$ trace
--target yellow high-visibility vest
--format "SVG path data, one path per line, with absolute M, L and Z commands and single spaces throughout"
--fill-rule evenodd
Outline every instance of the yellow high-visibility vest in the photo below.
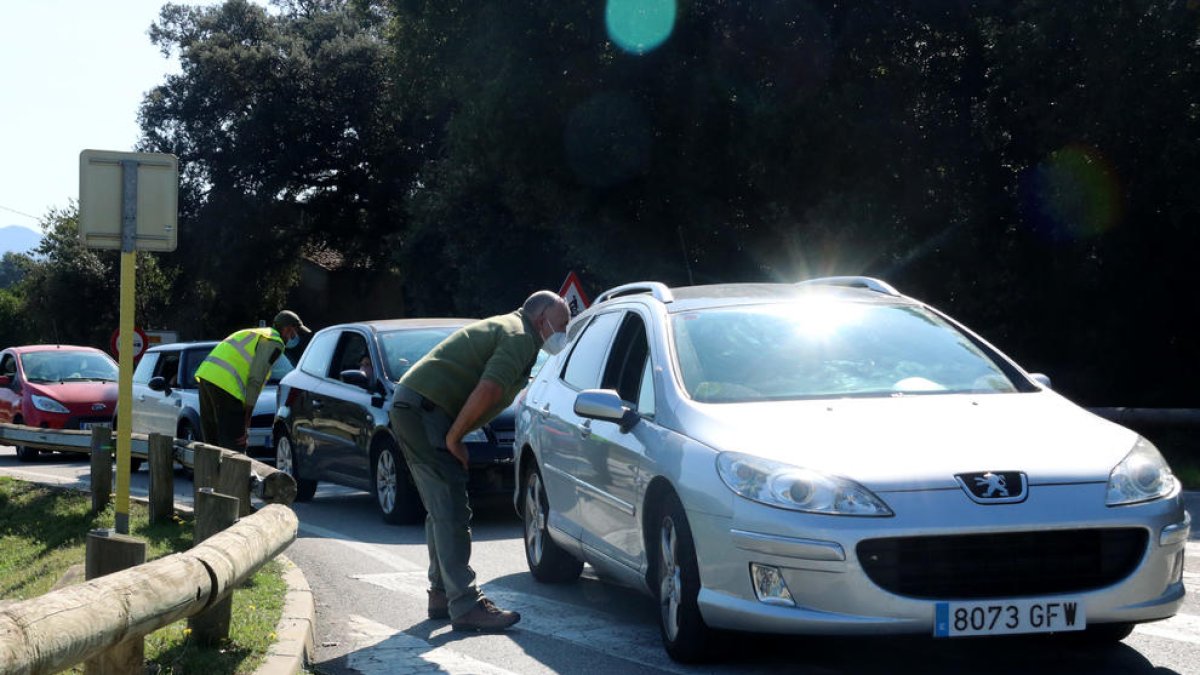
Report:
M 283 340 L 273 328 L 255 328 L 237 331 L 215 346 L 196 371 L 195 378 L 207 381 L 232 395 L 244 403 L 246 399 L 246 384 L 251 364 L 254 359 L 259 339 L 273 340 L 284 346 Z

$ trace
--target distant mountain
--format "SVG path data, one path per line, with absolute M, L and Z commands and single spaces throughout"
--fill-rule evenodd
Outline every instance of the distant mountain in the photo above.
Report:
M 29 252 L 40 244 L 42 234 L 25 227 L 12 225 L 14 226 L 0 227 L 0 256 L 8 252 Z

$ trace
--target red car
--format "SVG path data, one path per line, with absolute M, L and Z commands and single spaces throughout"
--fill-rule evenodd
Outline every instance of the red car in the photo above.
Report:
M 116 411 L 118 392 L 118 364 L 102 351 L 89 347 L 65 345 L 34 345 L 7 348 L 0 353 L 0 423 L 11 423 L 43 428 L 64 429 L 87 429 L 98 423 L 110 424 Z M 31 461 L 40 453 L 36 448 L 16 447 L 20 461 Z

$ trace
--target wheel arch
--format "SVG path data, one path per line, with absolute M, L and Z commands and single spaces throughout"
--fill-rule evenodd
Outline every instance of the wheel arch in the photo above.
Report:
M 525 486 L 524 481 L 529 467 L 538 467 L 538 461 L 534 451 L 530 445 L 526 443 L 519 449 L 516 469 L 517 473 L 516 478 L 516 488 L 514 492 L 514 506 L 518 515 L 524 517 L 524 501 L 520 496 L 524 494 Z
M 682 503 L 677 491 L 667 478 L 660 476 L 655 476 L 648 484 L 644 495 L 640 521 L 642 531 L 643 545 L 646 552 L 646 567 L 643 576 L 648 588 L 652 588 L 655 582 L 653 578 L 657 553 L 657 525 L 655 521 L 661 511 L 662 500 L 668 495 L 672 495 Z

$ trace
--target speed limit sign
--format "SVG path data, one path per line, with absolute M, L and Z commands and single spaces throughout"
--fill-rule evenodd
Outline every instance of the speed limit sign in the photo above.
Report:
M 133 339 L 133 355 L 134 359 L 138 359 L 144 352 L 148 345 L 148 338 L 142 329 L 135 327 Z M 115 356 L 119 356 L 120 333 L 119 329 L 113 332 L 111 339 L 111 353 Z

